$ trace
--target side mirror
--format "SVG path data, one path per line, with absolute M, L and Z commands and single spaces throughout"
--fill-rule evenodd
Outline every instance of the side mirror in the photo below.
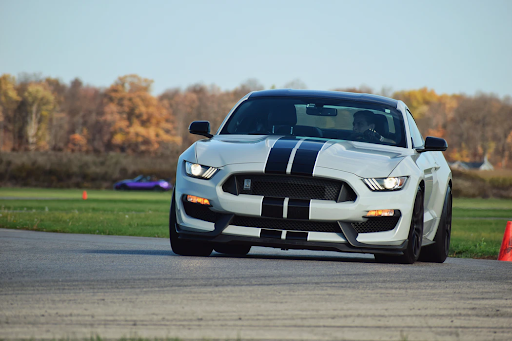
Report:
M 427 136 L 425 142 L 423 149 L 417 149 L 418 152 L 435 151 L 445 151 L 448 147 L 447 141 L 441 138 Z
M 210 133 L 210 122 L 208 121 L 195 121 L 190 124 L 189 129 L 189 133 L 204 136 L 210 138 L 214 136 Z

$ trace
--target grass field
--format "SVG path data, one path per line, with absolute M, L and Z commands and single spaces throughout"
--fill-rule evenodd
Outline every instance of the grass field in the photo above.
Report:
M 55 232 L 156 237 L 168 238 L 168 215 L 171 196 L 171 192 L 118 192 L 106 190 L 87 190 L 88 200 L 82 200 L 82 190 L 62 189 L 0 188 L 0 227 L 7 228 Z M 468 199 L 460 198 L 454 200 L 452 241 L 449 255 L 457 257 L 482 258 L 497 259 L 507 220 L 512 221 L 512 200 L 496 199 Z

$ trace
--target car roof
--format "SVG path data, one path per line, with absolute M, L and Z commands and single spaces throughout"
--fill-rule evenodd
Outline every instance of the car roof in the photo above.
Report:
M 310 90 L 280 89 L 269 90 L 255 91 L 250 94 L 249 98 L 266 97 L 288 97 L 295 98 L 299 97 L 322 98 L 345 100 L 364 102 L 369 102 L 382 104 L 394 107 L 396 108 L 399 101 L 389 98 L 381 96 L 363 93 L 356 93 L 336 91 Z

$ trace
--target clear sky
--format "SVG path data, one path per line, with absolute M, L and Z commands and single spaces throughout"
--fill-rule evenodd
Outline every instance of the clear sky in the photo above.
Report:
M 183 88 L 196 83 L 215 84 L 226 90 L 232 89 L 249 78 L 256 78 L 267 88 L 273 85 L 279 87 L 298 78 L 311 89 L 328 89 L 366 85 L 378 91 L 383 87 L 390 87 L 394 90 L 413 89 L 426 86 L 440 93 L 462 93 L 491 92 L 501 96 L 512 95 L 512 0 L 412 1 L 329 1 L 293 0 L 221 1 L 99 0 L 0 0 L 0 74 L 6 73 L 37 72 L 68 82 L 77 76 L 90 85 L 107 87 L 120 75 L 132 73 L 155 80 L 153 91 L 156 95 L 168 88 L 177 87 Z

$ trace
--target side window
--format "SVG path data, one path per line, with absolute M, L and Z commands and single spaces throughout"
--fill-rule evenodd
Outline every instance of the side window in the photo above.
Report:
M 412 142 L 413 148 L 418 148 L 423 147 L 424 143 L 424 141 L 418 128 L 409 110 L 407 110 L 407 114 L 409 127 L 411 135 Z

